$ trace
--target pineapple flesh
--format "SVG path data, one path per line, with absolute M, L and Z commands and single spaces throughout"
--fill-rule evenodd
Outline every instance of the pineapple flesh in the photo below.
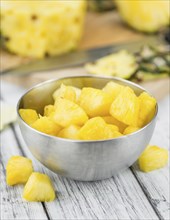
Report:
M 63 138 L 78 140 L 79 138 L 78 131 L 79 133 L 80 127 L 81 126 L 71 125 L 63 129 L 59 132 L 57 136 Z
M 47 175 L 36 172 L 33 172 L 29 178 L 27 183 L 26 184 L 24 188 L 23 197 L 25 199 L 28 201 L 46 202 L 53 201 L 55 198 L 55 192 L 52 184 L 50 179 Z
M 24 183 L 26 183 L 31 174 L 32 174 L 33 170 L 32 161 L 27 158 L 20 156 L 12 156 L 8 161 L 6 169 L 6 180 L 7 184 L 11 186 L 14 185 Z
M 138 129 L 139 131 L 139 127 L 129 126 L 124 130 L 123 134 L 126 135 L 130 134 L 137 131 Z
M 45 0 L 40 2 L 39 0 L 30 1 L 28 0 L 14 0 L 2 0 L 0 13 L 1 17 L 1 26 L 0 30 L 2 35 L 4 38 L 5 45 L 8 50 L 19 55 L 31 57 L 40 58 L 50 55 L 58 55 L 72 50 L 77 47 L 83 31 L 83 26 L 86 8 L 86 1 L 84 0 L 74 1 L 64 0 L 53 1 Z
M 154 170 L 159 169 L 165 166 L 168 162 L 168 150 L 161 148 L 157 146 L 148 146 L 141 155 L 138 160 L 139 167 L 141 171 L 145 172 L 149 172 Z
M 112 98 L 114 100 L 122 90 L 122 89 L 125 87 L 117 83 L 110 81 L 112 82 L 107 83 L 102 90 L 110 95 Z
M 36 111 L 31 109 L 21 109 L 20 108 L 19 113 L 21 117 L 26 123 L 30 125 L 36 121 L 39 117 Z
M 113 117 L 111 116 L 103 116 L 105 117 L 101 117 L 105 120 L 106 123 L 116 125 L 119 129 L 119 130 L 122 134 L 123 132 L 127 126 L 128 125 L 126 125 L 120 121 L 119 121 Z

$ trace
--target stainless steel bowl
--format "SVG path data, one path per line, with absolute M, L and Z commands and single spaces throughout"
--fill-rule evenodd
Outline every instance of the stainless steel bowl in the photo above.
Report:
M 127 168 L 134 163 L 150 141 L 155 126 L 157 110 L 155 116 L 149 124 L 136 132 L 129 135 L 107 140 L 95 141 L 86 141 L 65 139 L 44 134 L 32 128 L 23 121 L 18 112 L 20 128 L 29 149 L 36 158 L 44 165 L 51 170 L 66 177 L 71 178 L 76 180 L 87 181 L 101 180 L 110 177 Z M 90 86 L 96 88 L 102 88 L 107 82 L 112 81 L 120 83 L 120 84 L 130 86 L 135 92 L 138 95 L 145 90 L 139 86 L 131 82 L 116 78 L 110 77 L 78 76 L 63 78 L 47 81 L 36 86 L 31 89 L 22 96 L 18 103 L 17 111 L 21 108 L 29 108 L 37 110 L 39 113 L 43 113 L 44 106 L 53 103 L 52 94 L 60 85 L 62 83 L 75 86 L 80 88 Z

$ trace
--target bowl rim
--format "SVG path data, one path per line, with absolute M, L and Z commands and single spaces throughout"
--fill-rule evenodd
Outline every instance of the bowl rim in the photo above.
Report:
M 55 140 L 60 140 L 73 143 L 84 143 L 82 144 L 89 143 L 95 143 L 111 141 L 120 139 L 124 139 L 128 137 L 138 133 L 150 126 L 156 119 L 158 114 L 158 104 L 156 99 L 156 109 L 155 114 L 151 121 L 143 127 L 136 131 L 132 133 L 118 137 L 108 139 L 94 140 L 83 140 L 69 139 L 63 138 L 56 136 L 46 134 L 33 128 L 24 121 L 20 115 L 19 111 L 19 107 L 23 97 L 33 90 L 46 84 L 61 80 L 65 79 L 76 78 L 95 78 L 106 79 L 115 80 L 113 79 L 120 81 L 134 86 L 146 92 L 152 97 L 154 98 L 154 96 L 149 92 L 141 86 L 135 83 L 128 80 L 123 79 L 118 77 L 106 76 L 95 75 L 95 76 L 85 74 L 81 75 L 74 75 L 70 76 L 58 77 L 48 80 L 44 81 L 33 86 L 24 93 L 19 99 L 17 105 L 17 115 L 24 125 L 35 132 L 46 137 L 51 138 Z

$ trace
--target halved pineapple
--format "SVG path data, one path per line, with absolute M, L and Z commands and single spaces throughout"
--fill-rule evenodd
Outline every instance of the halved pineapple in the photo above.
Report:
M 89 119 L 81 129 L 80 128 L 79 135 L 80 139 L 85 140 L 96 140 L 107 139 L 117 137 L 122 135 L 117 131 L 114 130 L 114 131 L 109 127 L 101 117 L 95 117 L 90 119 Z
M 133 90 L 129 87 L 124 87 L 120 93 L 117 97 L 113 102 L 110 109 L 110 113 L 113 117 L 122 122 L 125 124 L 130 125 L 137 126 L 138 117 L 139 111 L 139 101 Z
M 79 106 L 75 103 L 69 100 L 62 98 L 57 98 L 55 101 L 55 112 L 53 116 L 53 119 L 55 122 L 63 127 L 67 127 L 72 124 L 74 124 L 80 126 L 84 124 L 88 119 L 88 117 L 85 111 Z
M 145 125 L 151 121 L 155 114 L 156 108 L 156 99 L 150 96 L 148 93 L 144 92 L 140 94 L 139 99 L 140 106 L 139 113 L 138 122 L 138 126 L 141 127 Z
M 21 117 L 27 124 L 31 125 L 33 123 L 39 118 L 37 112 L 35 110 L 31 109 L 21 109 L 20 108 L 19 113 Z
M 49 117 L 51 114 L 55 112 L 55 106 L 53 105 L 48 105 L 44 107 L 44 116 L 45 116 Z
M 106 84 L 106 85 L 103 89 L 103 91 L 109 94 L 112 98 L 113 101 L 118 95 L 124 87 L 124 86 L 121 85 L 112 81 L 111 81 Z
M 123 133 L 124 129 L 128 126 L 126 125 L 120 121 L 119 121 L 112 116 L 103 116 L 105 117 L 101 117 L 105 120 L 106 123 L 116 125 L 119 129 L 120 132 Z
M 84 87 L 82 90 L 79 100 L 79 103 L 82 108 L 83 108 L 90 117 L 101 116 L 105 116 L 109 114 L 109 110 L 112 102 L 112 97 L 111 97 L 106 93 L 103 91 L 102 90 L 88 87 Z
M 12 156 L 8 161 L 6 169 L 6 178 L 7 184 L 11 186 L 16 184 L 25 183 L 26 183 L 28 179 L 33 171 L 32 161 L 25 157 L 19 156 Z
M 44 202 L 53 201 L 55 198 L 55 192 L 52 184 L 50 178 L 46 175 L 41 173 L 35 172 L 34 171 L 30 177 L 29 177 L 28 181 L 25 186 L 24 188 L 23 197 L 25 199 L 28 201 L 35 201 Z
M 140 127 L 129 126 L 124 130 L 123 134 L 125 135 L 130 134 L 140 129 L 138 128 Z
M 139 165 L 140 169 L 141 170 L 145 172 L 154 171 L 152 170 L 158 169 L 163 167 L 167 164 L 168 160 L 168 150 L 161 148 L 157 146 L 148 146 L 141 155 L 138 160 Z
M 75 139 L 73 140 L 79 139 L 78 133 L 80 129 L 80 126 L 75 125 L 71 125 L 63 129 L 59 132 L 57 136 L 64 138 L 71 139 Z
M 61 126 L 55 122 L 53 121 L 49 118 L 45 116 L 44 116 L 42 117 L 41 117 L 32 124 L 31 127 L 32 127 L 37 130 L 47 134 L 50 135 L 56 136 L 61 129 Z

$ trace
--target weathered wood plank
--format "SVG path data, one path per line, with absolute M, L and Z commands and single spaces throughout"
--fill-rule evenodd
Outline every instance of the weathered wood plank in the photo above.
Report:
M 156 212 L 161 219 L 170 219 L 170 203 L 169 199 L 170 195 L 169 186 L 169 178 L 170 174 L 169 172 L 169 168 L 167 165 L 165 168 L 148 173 L 144 173 L 139 171 L 138 166 L 136 163 L 132 168 L 135 175 L 144 191 L 146 195 L 150 201 Z M 150 142 L 151 145 L 157 145 L 164 148 L 168 149 L 170 147 L 169 144 L 169 136 L 170 132 L 169 123 L 169 97 L 167 97 L 159 103 L 159 108 L 157 124 L 152 138 Z
M 6 128 L 1 134 L 1 187 L 1 219 L 6 220 L 10 220 L 14 219 L 19 220 L 19 219 L 23 220 L 30 219 L 38 219 L 36 220 L 43 219 L 48 219 L 44 211 L 44 209 L 41 203 L 29 203 L 23 200 L 22 197 L 23 185 L 19 185 L 12 187 L 8 186 L 5 179 L 6 173 L 5 169 L 8 159 L 13 155 L 22 155 L 21 151 L 18 147 L 18 143 L 17 143 L 12 131 L 12 129 L 8 128 Z

